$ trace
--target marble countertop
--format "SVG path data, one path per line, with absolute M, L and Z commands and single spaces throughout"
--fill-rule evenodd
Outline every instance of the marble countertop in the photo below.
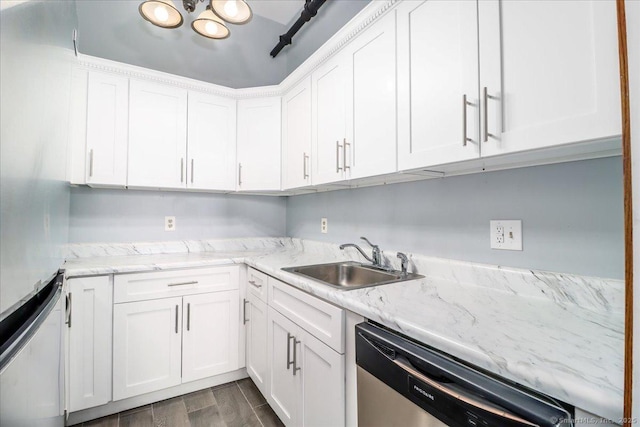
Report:
M 335 245 L 289 239 L 274 240 L 265 245 L 245 245 L 241 248 L 226 244 L 216 252 L 139 254 L 135 252 L 128 255 L 106 256 L 69 259 L 65 265 L 66 277 L 245 263 L 289 284 L 384 325 L 484 369 L 596 414 L 615 420 L 622 416 L 623 383 L 623 281 L 497 267 L 411 255 L 411 269 L 427 277 L 419 280 L 346 291 L 336 289 L 282 270 L 280 268 L 360 258 L 356 251 L 339 251 Z M 387 261 L 395 267 L 393 254 L 387 252 Z

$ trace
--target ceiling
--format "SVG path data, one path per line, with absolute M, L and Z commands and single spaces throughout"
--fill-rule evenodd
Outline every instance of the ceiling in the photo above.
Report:
M 79 25 L 79 49 L 81 53 L 152 69 L 234 88 L 252 87 L 278 84 L 364 7 L 370 0 L 328 0 L 319 10 L 317 16 L 303 26 L 293 39 L 293 44 L 287 47 L 274 59 L 268 54 L 278 42 L 278 37 L 287 31 L 302 11 L 304 0 L 246 0 L 254 12 L 252 20 L 244 25 L 228 25 L 232 35 L 225 40 L 212 40 L 200 36 L 191 29 L 190 23 L 206 6 L 200 2 L 192 16 L 183 10 L 181 0 L 175 0 L 176 5 L 185 18 L 184 24 L 178 29 L 165 29 L 153 26 L 139 15 L 138 7 L 142 0 L 76 0 Z

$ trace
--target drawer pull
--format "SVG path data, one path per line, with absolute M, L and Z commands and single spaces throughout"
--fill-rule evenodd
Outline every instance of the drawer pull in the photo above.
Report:
M 168 287 L 178 286 L 193 285 L 198 284 L 198 281 L 189 281 L 189 282 L 171 283 L 166 286 L 170 286 Z
M 263 286 L 260 284 L 258 284 L 254 281 L 250 280 L 249 283 L 258 288 L 260 288 Z

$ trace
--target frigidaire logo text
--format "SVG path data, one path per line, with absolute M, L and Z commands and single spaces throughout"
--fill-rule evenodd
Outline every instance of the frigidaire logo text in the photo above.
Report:
M 434 401 L 435 399 L 433 395 L 429 393 L 415 385 L 413 385 L 414 390 L 415 390 L 424 396 Z

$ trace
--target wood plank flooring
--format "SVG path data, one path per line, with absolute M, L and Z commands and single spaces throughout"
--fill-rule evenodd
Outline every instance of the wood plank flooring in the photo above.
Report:
M 261 394 L 251 379 L 247 378 L 239 381 L 233 382 L 144 406 L 95 420 L 83 423 L 81 427 L 285 427 Z

